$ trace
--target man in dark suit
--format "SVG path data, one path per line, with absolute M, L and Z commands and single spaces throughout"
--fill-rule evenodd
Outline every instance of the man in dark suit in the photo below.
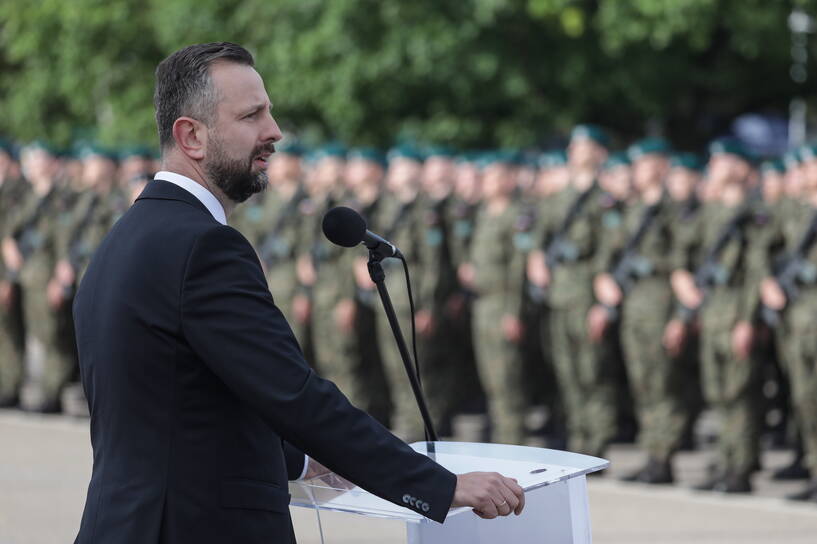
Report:
M 522 512 L 524 494 L 515 481 L 493 473 L 455 475 L 407 446 L 363 412 L 353 407 L 331 382 L 321 379 L 307 366 L 291 330 L 272 300 L 255 252 L 243 236 L 224 223 L 234 205 L 266 187 L 265 166 L 281 134 L 270 112 L 270 102 L 250 54 L 238 45 L 221 43 L 190 46 L 173 54 L 157 67 L 155 105 L 164 168 L 100 245 L 78 291 L 74 307 L 82 380 L 90 405 L 94 466 L 77 544 L 294 543 L 286 481 L 326 467 L 379 496 L 442 523 L 450 506 L 469 506 L 486 518 Z M 303 451 L 321 464 L 306 460 Z

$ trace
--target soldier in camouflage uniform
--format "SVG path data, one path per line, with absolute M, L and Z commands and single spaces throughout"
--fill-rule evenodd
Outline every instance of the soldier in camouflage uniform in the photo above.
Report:
M 794 418 L 799 429 L 804 451 L 804 463 L 812 478 L 804 490 L 789 497 L 798 500 L 817 502 L 817 447 L 817 389 L 815 379 L 817 355 L 815 327 L 817 312 L 817 225 L 817 147 L 808 147 L 802 150 L 803 174 L 801 192 L 802 197 L 799 213 L 787 215 L 784 221 L 783 231 L 787 257 L 775 271 L 762 283 L 761 294 L 764 305 L 782 315 L 779 321 L 787 334 L 786 369 L 790 379 Z M 783 282 L 789 282 L 795 289 L 790 291 Z
M 16 405 L 23 374 L 24 338 L 24 328 L 20 285 L 6 269 L 4 261 L 0 258 L 0 407 Z M 20 176 L 11 144 L 0 140 L 0 238 L 4 237 L 6 227 L 15 207 L 24 200 L 29 189 L 28 185 Z
M 417 150 L 410 146 L 404 145 L 391 150 L 384 188 L 370 229 L 374 229 L 401 249 L 414 273 L 412 278 L 416 295 L 418 287 L 419 249 L 420 224 L 418 203 L 420 178 L 422 170 L 422 158 Z M 422 419 L 401 357 L 385 312 L 378 300 L 375 314 L 377 335 L 386 376 L 392 397 L 393 411 L 391 419 L 391 427 L 394 433 L 408 442 L 422 440 L 424 436 Z M 397 259 L 385 259 L 382 264 L 386 277 L 385 282 L 398 320 L 404 335 L 408 335 L 411 330 L 409 301 L 402 265 Z M 419 363 L 424 376 L 429 364 L 423 351 Z
M 373 217 L 379 195 L 383 167 L 373 160 L 368 151 L 359 150 L 349 157 L 349 163 L 344 165 L 344 151 L 332 146 L 323 149 L 316 163 L 318 184 L 326 191 L 320 213 L 313 214 L 315 220 L 304 225 L 311 236 L 311 242 L 300 246 L 311 248 L 308 266 L 312 268 L 312 278 L 302 263 L 299 277 L 306 286 L 311 278 L 311 312 L 316 363 L 321 375 L 337 384 L 353 403 L 384 423 L 388 421 L 388 390 L 383 373 L 376 336 L 371 333 L 375 329 L 374 312 L 377 299 L 367 271 L 359 250 L 349 250 L 331 244 L 322 234 L 320 224 L 323 213 L 338 204 L 355 208 L 365 217 Z
M 624 228 L 627 238 L 623 251 L 610 273 L 600 276 L 596 282 L 597 297 L 606 305 L 621 308 L 621 331 L 627 371 L 640 428 L 639 442 L 647 454 L 647 464 L 627 479 L 647 483 L 672 483 L 674 479 L 671 463 L 673 455 L 678 449 L 687 426 L 688 413 L 683 379 L 686 370 L 682 365 L 681 348 L 668 349 L 662 341 L 668 324 L 673 315 L 675 305 L 669 279 L 672 269 L 672 253 L 675 245 L 673 223 L 674 215 L 671 203 L 664 193 L 664 181 L 669 169 L 669 146 L 664 140 L 648 139 L 635 144 L 628 150 L 633 163 L 633 182 L 639 198 L 628 208 Z
M 604 342 L 590 342 L 589 317 L 595 303 L 592 287 L 593 276 L 600 271 L 597 256 L 602 208 L 598 200 L 597 173 L 607 156 L 605 132 L 593 125 L 580 125 L 573 129 L 568 153 L 571 171 L 571 186 L 556 195 L 549 221 L 542 230 L 538 246 L 545 249 L 532 252 L 528 269 L 529 280 L 547 291 L 551 310 L 551 337 L 555 367 L 567 417 L 568 431 L 568 445 L 571 450 L 592 455 L 602 455 L 608 443 L 616 433 L 616 394 L 611 365 L 605 364 Z
M 79 155 L 83 166 L 78 184 L 80 191 L 71 211 L 68 224 L 56 233 L 56 251 L 58 259 L 51 282 L 63 293 L 61 307 L 70 313 L 74 290 L 81 280 L 94 252 L 113 225 L 124 213 L 130 205 L 128 198 L 119 188 L 116 182 L 116 164 L 112 153 L 97 146 L 89 145 L 81 149 Z M 88 408 L 82 387 L 78 380 L 78 367 L 71 371 L 70 383 L 66 385 L 61 395 L 61 408 L 64 413 L 77 416 L 88 416 Z
M 70 307 L 65 306 L 62 287 L 51 280 L 57 261 L 56 234 L 70 222 L 64 190 L 56 186 L 57 159 L 45 144 L 28 145 L 23 151 L 22 162 L 24 173 L 31 183 L 32 189 L 10 222 L 3 243 L 3 253 L 6 269 L 18 277 L 21 285 L 26 335 L 25 376 L 20 395 L 20 405 L 25 410 L 43 412 L 57 411 L 60 407 L 60 395 L 76 366 L 73 332 L 70 325 Z
M 677 297 L 684 307 L 698 310 L 701 328 L 701 377 L 706 401 L 720 416 L 722 427 L 718 439 L 715 475 L 698 488 L 734 493 L 751 492 L 750 475 L 759 465 L 759 362 L 752 348 L 756 338 L 756 321 L 758 302 L 757 267 L 766 264 L 752 262 L 749 242 L 765 224 L 757 223 L 748 187 L 753 172 L 749 155 L 738 141 L 715 141 L 710 147 L 711 156 L 708 171 L 708 182 L 713 195 L 719 195 L 719 200 L 708 202 L 708 210 L 702 215 L 700 236 L 704 253 L 696 276 L 676 270 L 671 281 Z
M 522 369 L 519 350 L 524 328 L 520 318 L 524 272 L 523 254 L 514 247 L 513 240 L 517 232 L 518 209 L 513 200 L 515 190 L 514 157 L 498 154 L 485 168 L 483 175 L 483 204 L 477 218 L 469 262 L 460 267 L 459 276 L 461 282 L 475 291 L 477 297 L 474 306 L 474 336 L 479 374 L 486 392 L 493 442 L 521 444 L 525 441 L 525 402 Z

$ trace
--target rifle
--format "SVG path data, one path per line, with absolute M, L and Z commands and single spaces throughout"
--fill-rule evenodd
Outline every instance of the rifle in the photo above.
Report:
M 649 206 L 645 209 L 640 223 L 634 234 L 628 240 L 611 269 L 610 273 L 625 297 L 632 289 L 636 280 L 649 274 L 653 264 L 639 254 L 639 248 L 645 236 L 661 209 L 663 203 L 660 201 Z M 618 308 L 606 307 L 611 320 L 616 320 L 618 316 Z
M 52 188 L 48 193 L 40 199 L 34 211 L 17 231 L 13 236 L 24 262 L 28 259 L 33 252 L 38 248 L 41 242 L 39 233 L 37 231 L 37 224 L 41 216 L 56 193 L 56 189 Z M 12 283 L 17 283 L 19 271 L 15 271 L 7 270 L 6 279 Z
M 554 235 L 545 248 L 545 261 L 548 267 L 552 269 L 565 262 L 570 262 L 575 261 L 578 257 L 578 248 L 567 237 L 568 232 L 596 189 L 597 185 L 595 182 L 592 186 L 581 194 L 574 200 L 565 217 Z
M 817 268 L 807 259 L 807 255 L 817 239 L 817 212 L 815 212 L 806 230 L 803 234 L 794 250 L 785 256 L 776 267 L 774 277 L 786 296 L 787 307 L 800 296 L 800 285 L 812 284 L 817 282 Z M 760 317 L 768 326 L 773 328 L 779 326 L 781 320 L 780 312 L 761 304 L 760 311 Z
M 99 196 L 95 195 L 92 202 L 86 211 L 81 221 L 72 234 L 68 247 L 68 253 L 67 257 L 68 261 L 75 273 L 78 271 L 84 258 L 88 257 L 89 253 L 83 241 L 83 235 L 89 226 L 95 210 L 100 200 Z M 75 285 L 64 286 L 63 292 L 66 300 L 70 299 L 73 295 L 75 290 Z
M 695 286 L 703 292 L 703 300 L 700 307 L 705 304 L 713 287 L 727 283 L 729 273 L 720 262 L 722 255 L 728 244 L 735 236 L 739 235 L 747 222 L 754 216 L 753 200 L 742 207 L 721 230 L 715 242 L 707 252 L 702 264 L 695 271 L 694 278 Z M 698 309 L 693 309 L 681 305 L 680 311 L 681 319 L 685 322 L 691 321 L 697 313 Z
M 300 183 L 295 193 L 286 204 L 285 208 L 277 220 L 272 230 L 267 233 L 261 243 L 259 249 L 259 257 L 268 269 L 284 257 L 289 248 L 280 238 L 280 234 L 292 215 L 297 211 L 298 205 L 306 196 L 306 190 Z

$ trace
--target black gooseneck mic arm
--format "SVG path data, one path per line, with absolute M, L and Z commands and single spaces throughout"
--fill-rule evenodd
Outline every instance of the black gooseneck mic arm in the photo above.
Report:
M 371 280 L 374 282 L 387 316 L 391 328 L 425 426 L 427 442 L 439 441 L 422 391 L 418 367 L 412 364 L 412 359 L 403 336 L 394 308 L 385 283 L 385 272 L 381 264 L 382 260 L 388 258 L 399 258 L 405 267 L 407 284 L 412 310 L 412 320 L 414 319 L 410 280 L 408 273 L 408 266 L 403 256 L 394 244 L 367 230 L 365 221 L 357 212 L 349 208 L 337 207 L 327 212 L 323 219 L 323 232 L 331 242 L 344 247 L 353 247 L 363 242 L 369 251 L 368 269 Z M 428 452 L 433 453 L 433 444 L 429 444 Z
M 393 307 L 385 282 L 385 274 L 381 262 L 385 257 L 375 249 L 369 248 L 369 259 L 367 265 L 370 277 L 375 284 L 382 302 L 402 359 L 416 400 L 424 422 L 427 442 L 437 442 L 438 438 L 431 419 L 420 383 L 419 378 L 411 361 L 411 356 L 409 352 Z

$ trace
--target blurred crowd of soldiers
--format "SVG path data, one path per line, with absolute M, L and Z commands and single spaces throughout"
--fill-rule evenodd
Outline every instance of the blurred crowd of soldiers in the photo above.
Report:
M 360 406 L 408 441 L 423 439 L 423 426 L 396 344 L 368 272 L 366 252 L 333 246 L 320 231 L 324 212 L 340 205 L 359 210 L 373 230 L 399 247 L 410 265 L 421 380 L 438 433 L 450 437 L 454 415 L 486 413 L 485 440 L 523 445 L 531 436 L 529 407 L 546 405 L 549 444 L 600 457 L 612 441 L 637 436 L 646 464 L 627 479 L 652 484 L 673 483 L 673 457 L 693 441 L 695 421 L 705 408 L 719 417 L 710 477 L 699 488 L 738 493 L 751 491 L 751 475 L 760 468 L 761 435 L 770 428 L 770 406 L 776 403 L 778 438 L 798 451 L 793 464 L 775 474 L 779 478 L 817 477 L 817 146 L 808 146 L 760 163 L 738 140 L 722 139 L 709 144 L 706 157 L 673 151 L 663 139 L 644 139 L 615 154 L 602 127 L 581 124 L 573 129 L 566 149 L 532 155 L 508 151 L 456 154 L 448 149 L 401 145 L 388 152 L 330 144 L 307 151 L 294 142 L 280 144 L 268 167 L 269 188 L 238 207 L 229 221 L 256 247 L 275 302 L 288 319 L 310 363 Z M 158 166 L 150 154 L 136 149 L 116 157 L 91 145 L 72 157 L 60 157 L 45 145 L 34 142 L 17 152 L 5 144 L 0 151 L 0 321 L 0 404 L 32 411 L 63 411 L 80 414 L 86 409 L 78 378 L 70 308 L 73 291 L 100 240 L 137 197 Z M 409 300 L 400 261 L 384 260 L 390 295 L 405 332 L 411 332 Z M 816 481 L 811 479 L 798 498 L 817 502 Z

